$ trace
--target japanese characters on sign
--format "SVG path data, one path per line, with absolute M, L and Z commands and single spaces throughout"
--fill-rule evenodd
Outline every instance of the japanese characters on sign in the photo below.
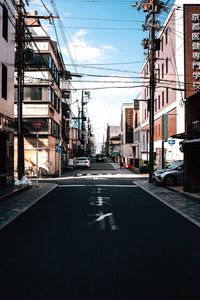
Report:
M 125 119 L 126 123 L 125 140 L 126 143 L 133 143 L 133 108 L 126 108 L 125 111 Z
M 185 4 L 184 7 L 184 47 L 185 73 L 185 99 L 191 96 L 196 92 L 200 91 L 200 5 L 196 4 Z
M 198 91 L 199 89 L 200 91 L 200 80 L 199 82 L 200 76 L 200 13 L 192 13 L 191 17 L 192 23 L 192 69 L 193 71 L 192 76 L 195 81 L 193 81 L 193 88 Z

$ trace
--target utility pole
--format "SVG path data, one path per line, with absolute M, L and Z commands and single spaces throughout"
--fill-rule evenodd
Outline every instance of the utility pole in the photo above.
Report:
M 85 153 L 84 152 L 84 91 L 82 91 L 81 100 L 81 152 Z
M 85 148 L 86 142 L 85 137 L 86 131 L 86 127 L 85 122 L 87 118 L 86 119 L 86 114 L 84 110 L 84 106 L 88 103 L 87 102 L 90 98 L 90 92 L 88 91 L 82 91 L 81 102 L 81 146 L 83 155 L 85 155 L 86 150 Z M 84 98 L 87 97 L 86 99 Z
M 145 24 L 143 24 L 143 30 L 149 30 L 149 39 L 147 38 L 143 39 L 143 48 L 148 50 L 148 55 L 150 71 L 150 79 L 149 83 L 150 95 L 150 99 L 148 99 L 148 110 L 150 114 L 149 119 L 149 183 L 153 182 L 154 160 L 154 109 L 155 87 L 156 84 L 155 79 L 155 72 L 156 50 L 160 50 L 160 40 L 156 38 L 156 31 L 160 31 L 160 25 L 158 21 L 156 21 L 156 14 L 159 14 L 161 10 L 166 8 L 166 4 L 159 0 L 142 0 L 138 3 L 137 1 L 135 5 L 139 11 L 142 7 L 145 14 L 146 12 Z
M 151 20 L 149 24 L 149 35 L 150 55 L 150 105 L 150 112 L 149 129 L 150 137 L 149 135 L 150 140 L 149 155 L 149 182 L 153 182 L 154 161 L 154 108 L 155 88 L 155 0 L 152 0 L 150 15 L 151 15 Z
M 24 16 L 23 12 L 24 8 L 24 5 L 22 0 L 17 0 L 16 3 L 17 16 L 16 23 L 16 50 L 17 72 L 17 79 L 18 83 L 17 88 L 17 100 L 18 116 L 17 121 L 18 119 L 18 133 L 17 131 L 18 137 L 18 179 L 21 180 L 24 175 L 24 144 L 23 123 L 23 107 L 24 91 L 23 87 L 24 83 L 24 25 L 25 27 L 24 20 Z

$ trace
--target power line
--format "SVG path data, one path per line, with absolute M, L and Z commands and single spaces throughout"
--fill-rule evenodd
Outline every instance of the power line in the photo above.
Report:
M 124 30 L 131 31 L 142 31 L 142 28 L 136 28 L 130 27 L 132 28 L 115 27 L 98 27 L 82 26 L 63 26 L 63 28 L 74 29 L 87 29 L 102 30 L 122 30 L 126 31 Z M 47 25 L 47 27 L 51 27 L 51 25 Z
M 64 16 L 60 16 L 63 20 L 63 18 L 66 19 L 64 18 L 68 19 L 83 20 L 99 21 L 104 21 L 119 22 L 123 22 L 138 23 L 142 23 L 142 21 L 137 20 L 133 20 L 117 19 L 113 19 L 99 18 L 79 17 Z

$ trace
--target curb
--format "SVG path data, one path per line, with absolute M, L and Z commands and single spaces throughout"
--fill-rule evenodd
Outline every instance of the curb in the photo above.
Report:
M 200 194 L 199 196 L 195 195 L 192 194 L 187 192 L 181 191 L 177 191 L 177 190 L 172 188 L 172 187 L 167 186 L 164 188 L 168 188 L 167 189 L 176 193 L 178 193 L 189 198 L 193 200 L 200 200 Z
M 0 202 L 8 199 L 11 197 L 16 195 L 29 189 L 32 188 L 32 185 L 25 185 L 27 186 L 22 186 L 18 188 L 12 190 L 6 193 L 5 194 L 0 196 Z

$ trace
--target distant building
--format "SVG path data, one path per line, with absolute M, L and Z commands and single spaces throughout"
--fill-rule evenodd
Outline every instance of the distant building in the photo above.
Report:
M 107 136 L 105 146 L 105 152 L 106 156 L 111 158 L 114 162 L 118 161 L 121 151 L 121 129 L 120 125 L 116 126 L 110 125 L 108 123 L 107 128 Z
M 15 48 L 15 10 L 14 6 L 13 1 L 9 0 L 6 1 L 2 0 L 0 7 L 0 43 L 1 47 L 0 56 L 0 185 L 4 185 L 7 183 L 13 183 L 14 159 L 14 116 L 14 70 Z

